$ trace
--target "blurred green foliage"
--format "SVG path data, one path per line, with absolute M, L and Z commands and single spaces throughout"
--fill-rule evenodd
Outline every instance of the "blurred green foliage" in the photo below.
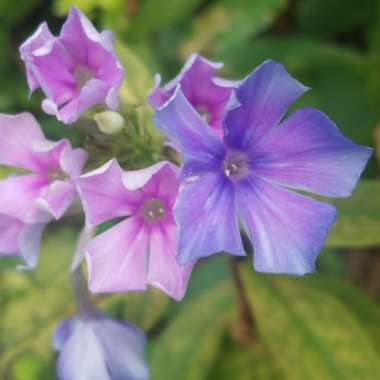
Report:
M 90 164 L 95 166 L 116 154 L 128 168 L 151 163 L 162 155 L 157 133 L 151 123 L 151 110 L 144 103 L 157 71 L 167 80 L 176 74 L 189 54 L 195 51 L 224 62 L 223 76 L 235 79 L 242 78 L 265 59 L 272 58 L 282 61 L 291 73 L 312 89 L 294 106 L 316 106 L 328 114 L 347 136 L 359 143 L 374 146 L 373 132 L 380 118 L 380 6 L 378 0 L 115 0 L 15 0 L 0 2 L 0 112 L 16 112 L 29 110 L 37 116 L 49 137 L 56 139 L 66 136 L 76 145 L 84 144 L 84 134 L 77 128 L 64 127 L 40 111 L 41 93 L 36 93 L 29 101 L 23 68 L 17 49 L 21 42 L 32 33 L 40 22 L 47 20 L 54 33 L 58 30 L 71 4 L 78 5 L 99 27 L 112 29 L 116 35 L 118 52 L 126 69 L 126 79 L 121 92 L 123 115 L 131 127 L 145 126 L 133 133 L 133 141 L 128 133 L 117 143 L 114 138 L 103 142 L 93 154 L 99 160 Z M 378 165 L 373 158 L 352 198 L 333 201 L 341 212 L 319 261 L 319 273 L 300 278 L 262 275 L 253 272 L 249 258 L 242 266 L 244 286 L 254 317 L 253 342 L 243 344 L 230 332 L 239 321 L 233 287 L 229 274 L 226 256 L 213 257 L 198 264 L 192 277 L 187 295 L 182 303 L 177 304 L 155 290 L 144 293 L 98 297 L 94 300 L 98 306 L 115 317 L 129 320 L 141 326 L 149 335 L 148 358 L 152 371 L 152 380 L 184 380 L 365 379 L 372 380 L 380 378 L 380 310 L 377 303 L 380 294 L 371 299 L 351 283 L 356 270 L 349 260 L 351 249 L 361 250 L 370 247 L 378 253 L 362 275 L 375 278 L 374 287 L 380 290 L 380 186 L 377 179 Z M 0 380 L 54 380 L 54 355 L 50 345 L 50 336 L 57 323 L 75 310 L 67 273 L 80 220 L 70 219 L 50 227 L 44 235 L 40 266 L 33 272 L 16 272 L 14 259 L 1 259 L 0 264 Z M 10 173 L 2 169 L 1 176 Z

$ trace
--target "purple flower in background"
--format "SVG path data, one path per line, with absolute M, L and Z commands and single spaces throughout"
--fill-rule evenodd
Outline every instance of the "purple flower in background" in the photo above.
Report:
M 150 167 L 136 171 L 123 172 L 116 160 L 112 160 L 100 168 L 81 177 L 78 181 L 78 189 L 82 199 L 86 215 L 87 226 L 94 226 L 109 220 L 122 217 L 122 221 L 94 238 L 86 247 L 86 254 L 89 270 L 89 289 L 94 292 L 117 292 L 133 290 L 146 290 L 148 284 L 157 287 L 179 301 L 184 295 L 192 268 L 192 263 L 181 267 L 176 260 L 176 227 L 172 210 L 178 190 L 179 184 L 176 167 L 168 162 L 160 162 Z
M 60 380 L 119 380 L 123 379 L 134 380 L 146 380 L 150 377 L 148 367 L 144 360 L 146 341 L 144 334 L 135 326 L 126 322 L 119 322 L 109 318 L 103 314 L 97 312 L 91 315 L 83 317 L 75 316 L 63 321 L 56 330 L 53 339 L 54 348 L 59 352 L 57 367 L 57 374 Z
M 178 76 L 161 88 L 159 87 L 161 78 L 158 74 L 156 77 L 156 85 L 148 99 L 151 105 L 156 109 L 162 106 L 173 94 L 177 85 L 181 83 L 181 88 L 185 96 L 190 103 L 211 127 L 215 129 L 218 134 L 222 135 L 222 118 L 226 104 L 231 94 L 232 89 L 236 82 L 228 81 L 215 76 L 215 72 L 224 65 L 221 63 L 214 63 L 196 54 L 192 54 L 188 59 Z
M 286 188 L 310 192 L 326 196 L 345 197 L 351 194 L 371 154 L 371 149 L 355 144 L 342 135 L 334 123 L 320 111 L 310 108 L 300 109 L 282 121 L 287 108 L 308 89 L 291 77 L 279 62 L 266 61 L 252 72 L 237 88 L 224 116 L 224 136 L 222 140 L 211 128 L 206 128 L 205 123 L 183 94 L 179 85 L 170 100 L 156 112 L 155 123 L 170 138 L 178 142 L 184 160 L 181 174 L 186 180 L 179 193 L 175 208 L 175 216 L 179 226 L 178 259 L 181 264 L 222 251 L 239 256 L 245 255 L 239 231 L 238 218 L 251 240 L 255 251 L 254 266 L 258 271 L 280 273 L 303 274 L 314 270 L 316 257 L 336 216 L 336 209 L 331 205 L 288 190 Z
M 69 15 L 58 37 L 52 35 L 46 23 L 42 24 L 33 35 L 26 40 L 20 48 L 21 57 L 25 61 L 28 84 L 31 92 L 41 87 L 46 97 L 42 105 L 45 112 L 55 115 L 61 121 L 67 124 L 75 122 L 84 111 L 97 104 L 104 103 L 111 109 L 115 110 L 118 106 L 118 92 L 124 76 L 124 71 L 114 52 L 112 33 L 108 31 L 98 32 L 87 18 L 77 8 L 72 7 Z
M 54 218 L 59 220 L 77 196 L 74 180 L 80 175 L 87 158 L 85 151 L 81 149 L 73 149 L 68 140 L 63 139 L 58 142 L 53 142 L 46 139 L 34 117 L 28 112 L 15 115 L 0 114 L 0 164 L 25 170 L 25 174 L 16 174 L 0 181 L 0 223 L 4 226 L 0 234 L 0 252 L 9 255 L 21 254 L 27 262 L 35 265 L 39 247 L 40 236 L 44 225 Z

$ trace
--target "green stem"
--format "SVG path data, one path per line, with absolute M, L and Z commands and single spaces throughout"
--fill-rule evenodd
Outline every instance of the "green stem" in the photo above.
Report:
M 251 344 L 256 338 L 254 332 L 256 324 L 255 323 L 253 311 L 248 299 L 240 272 L 239 263 L 235 257 L 231 257 L 229 263 L 235 289 L 236 298 L 237 316 L 237 323 L 233 327 L 233 335 L 237 342 L 243 345 Z

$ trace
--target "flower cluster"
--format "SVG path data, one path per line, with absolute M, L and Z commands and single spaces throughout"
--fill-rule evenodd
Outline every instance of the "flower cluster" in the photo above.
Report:
M 93 229 L 106 222 L 117 221 L 112 227 L 90 239 L 83 249 L 87 261 L 89 289 L 94 293 L 109 292 L 144 291 L 150 284 L 178 301 L 184 297 L 193 266 L 199 259 L 221 252 L 239 256 L 245 255 L 241 237 L 242 232 L 247 234 L 254 248 L 254 266 L 257 271 L 300 275 L 314 271 L 316 258 L 336 217 L 335 206 L 299 193 L 303 191 L 331 197 L 345 197 L 351 194 L 371 154 L 371 149 L 357 145 L 345 137 L 325 114 L 313 108 L 304 108 L 284 117 L 290 105 L 308 89 L 289 75 L 282 64 L 268 59 L 241 81 L 229 81 L 216 76 L 222 66 L 195 54 L 190 57 L 177 77 L 161 88 L 159 75 L 147 100 L 154 110 L 154 123 L 182 157 L 180 167 L 166 160 L 138 170 L 124 170 L 115 158 L 92 171 L 83 172 L 89 155 L 81 148 L 73 148 L 67 139 L 54 142 L 47 140 L 32 114 L 0 115 L 0 164 L 22 169 L 0 182 L 0 254 L 21 256 L 30 269 L 37 264 L 41 233 L 49 221 L 61 219 L 74 201 L 81 201 L 86 219 L 86 229 Z M 20 53 L 26 67 L 27 82 L 31 93 L 40 87 L 46 97 L 42 105 L 44 111 L 66 124 L 74 124 L 90 107 L 102 105 L 114 111 L 118 106 L 118 91 L 125 74 L 114 50 L 112 32 L 99 33 L 78 9 L 72 8 L 59 36 L 54 37 L 45 23 L 21 45 Z M 140 331 L 128 324 L 113 321 L 96 311 L 88 311 L 63 322 L 55 334 L 54 344 L 59 353 L 58 374 L 61 379 L 74 379 L 79 370 L 83 379 L 145 379 L 149 376 L 143 360 L 145 341 Z

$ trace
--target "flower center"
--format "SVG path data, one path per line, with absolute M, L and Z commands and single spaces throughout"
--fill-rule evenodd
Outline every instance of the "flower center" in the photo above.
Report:
M 90 80 L 95 76 L 94 72 L 90 69 L 87 67 L 80 65 L 75 68 L 74 73 L 75 74 L 73 74 L 76 81 L 78 87 L 81 88 Z
M 206 123 L 209 123 L 211 120 L 211 116 L 209 110 L 204 106 L 198 106 L 194 108 L 196 109 L 196 110 Z
M 230 178 L 235 178 L 244 176 L 249 170 L 247 157 L 245 154 L 238 152 L 228 152 L 223 162 L 223 171 L 226 176 Z
M 160 200 L 158 199 L 153 198 L 146 200 L 142 205 L 141 209 L 141 213 L 144 219 L 149 223 L 155 223 L 163 219 L 165 219 L 166 215 L 165 207 L 164 203 Z
M 47 174 L 50 183 L 56 181 L 65 181 L 69 178 L 62 170 L 58 169 L 50 169 Z

